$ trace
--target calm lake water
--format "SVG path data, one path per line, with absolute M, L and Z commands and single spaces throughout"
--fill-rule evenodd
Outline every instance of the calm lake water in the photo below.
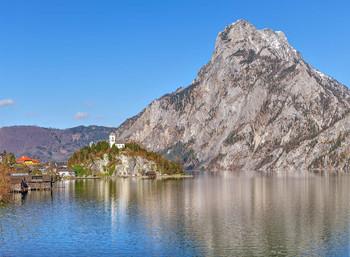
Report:
M 84 180 L 61 182 L 53 192 L 29 192 L 25 199 L 21 199 L 20 195 L 16 195 L 16 206 L 0 212 L 10 211 L 25 218 L 22 222 L 25 226 L 17 231 L 10 222 L 2 221 L 0 256 L 90 256 L 113 255 L 130 256 L 147 255 L 164 256 L 168 255 L 189 256 L 216 256 L 317 255 L 346 256 L 350 255 L 350 175 L 332 174 L 326 175 L 308 174 L 274 174 L 222 172 L 198 173 L 193 179 L 150 180 L 146 179 Z

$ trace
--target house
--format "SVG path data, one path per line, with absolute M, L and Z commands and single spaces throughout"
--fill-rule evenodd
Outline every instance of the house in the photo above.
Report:
M 76 171 L 72 169 L 60 169 L 58 173 L 59 176 L 62 177 L 75 177 L 76 175 Z
M 33 164 L 32 160 L 28 157 L 26 156 L 22 156 L 21 158 L 17 160 L 17 163 L 23 163 L 21 164 L 31 165 Z
M 26 156 L 22 156 L 18 161 L 17 159 L 17 163 L 21 163 L 27 165 L 40 165 L 40 161 L 37 159 L 30 159 L 30 158 Z
M 125 143 L 122 141 L 116 141 L 115 144 L 115 146 L 119 149 L 125 148 Z
M 111 148 L 114 145 L 119 149 L 125 148 L 125 143 L 121 141 L 117 141 L 116 139 L 116 135 L 114 132 L 110 133 L 109 137 L 109 141 L 108 141 Z
M 29 190 L 51 190 L 52 188 L 52 180 L 51 176 L 47 175 L 31 175 L 25 174 L 21 173 L 23 174 L 10 174 L 9 178 L 10 180 L 11 187 L 11 191 L 20 192 L 26 191 Z
M 151 178 L 156 178 L 157 176 L 156 172 L 154 171 L 148 171 L 144 174 L 148 177 Z
M 67 162 L 56 162 L 54 163 L 55 167 L 60 169 L 63 168 L 67 168 Z
M 40 163 L 41 162 L 37 159 L 32 159 L 33 164 L 35 165 L 39 165 Z

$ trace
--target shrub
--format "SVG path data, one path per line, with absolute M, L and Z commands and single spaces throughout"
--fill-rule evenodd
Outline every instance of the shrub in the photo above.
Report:
M 91 171 L 83 170 L 85 169 L 81 166 L 73 166 L 73 169 L 77 172 L 77 176 L 86 176 L 91 175 Z
M 109 176 L 112 176 L 114 172 L 115 168 L 115 166 L 112 166 L 109 170 L 108 172 Z

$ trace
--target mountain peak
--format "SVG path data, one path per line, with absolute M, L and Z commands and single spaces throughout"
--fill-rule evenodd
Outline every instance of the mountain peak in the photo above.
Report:
M 233 23 L 230 25 L 239 26 L 243 28 L 252 28 L 256 29 L 249 21 L 241 19 L 238 19 L 240 20 L 236 20 L 238 21 Z
M 295 59 L 299 60 L 301 57 L 299 53 L 289 44 L 286 35 L 281 31 L 275 31 L 269 28 L 261 30 L 256 29 L 249 21 L 240 20 L 225 27 L 223 31 L 220 32 L 216 40 L 216 44 L 214 54 L 214 58 L 221 54 L 225 57 L 239 50 L 252 50 L 257 53 L 266 48 L 270 53 L 278 58 L 288 61 L 292 61 Z

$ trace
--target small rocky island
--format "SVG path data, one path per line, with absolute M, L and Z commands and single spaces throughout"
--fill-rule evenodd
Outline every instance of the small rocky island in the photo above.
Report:
M 147 151 L 136 143 L 126 143 L 124 147 L 120 148 L 115 144 L 111 145 L 105 141 L 102 141 L 85 147 L 74 153 L 68 161 L 68 167 L 77 171 L 77 176 L 143 176 L 150 171 L 155 172 L 157 176 L 166 175 L 184 175 L 182 166 L 173 162 L 169 161 L 164 157 L 156 153 Z

